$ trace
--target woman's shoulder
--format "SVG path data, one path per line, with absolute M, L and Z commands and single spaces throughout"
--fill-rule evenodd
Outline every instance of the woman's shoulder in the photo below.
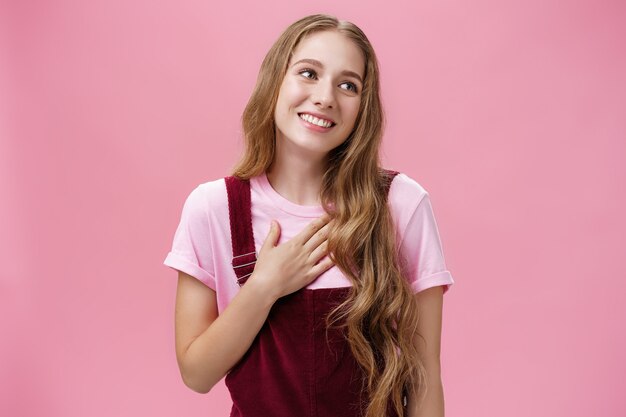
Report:
M 404 205 L 409 204 L 409 205 L 413 204 L 417 205 L 428 193 L 424 186 L 415 179 L 404 172 L 398 172 L 393 179 L 389 192 L 389 198 L 391 203 L 403 203 Z
M 197 189 L 199 189 L 202 193 L 211 195 L 214 194 L 220 194 L 226 192 L 225 183 L 225 179 L 223 176 L 222 178 L 212 179 L 202 183 L 198 184 Z
M 208 210 L 212 207 L 220 207 L 227 203 L 227 195 L 225 183 L 225 178 L 219 178 L 206 181 L 199 184 L 190 192 L 187 198 L 186 204 L 192 206 L 197 209 Z
M 414 216 L 423 201 L 425 201 L 428 195 L 427 190 L 417 180 L 405 173 L 400 172 L 394 178 L 391 184 L 388 196 L 388 204 L 390 212 L 397 225 L 398 230 L 404 233 L 410 221 Z

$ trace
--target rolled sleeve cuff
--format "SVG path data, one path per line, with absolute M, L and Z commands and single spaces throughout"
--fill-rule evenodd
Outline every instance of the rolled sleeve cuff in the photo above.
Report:
M 215 291 L 216 289 L 216 281 L 215 277 L 205 270 L 197 265 L 188 261 L 187 259 L 173 252 L 169 252 L 163 264 L 176 270 L 181 271 L 196 278 L 207 286 Z
M 433 274 L 415 281 L 411 285 L 412 289 L 415 294 L 429 288 L 441 285 L 444 285 L 443 291 L 444 295 L 454 283 L 454 281 L 450 272 L 448 270 Z

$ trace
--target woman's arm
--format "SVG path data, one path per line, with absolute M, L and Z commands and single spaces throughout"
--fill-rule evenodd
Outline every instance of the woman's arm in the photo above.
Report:
M 418 409 L 418 405 L 415 400 L 415 395 L 409 395 L 408 406 L 408 417 L 444 417 L 444 400 L 443 387 L 441 379 L 440 354 L 443 296 L 443 286 L 439 285 L 422 291 L 416 294 L 420 312 L 420 317 L 418 323 L 418 332 L 424 339 L 416 338 L 416 343 L 421 353 L 427 373 L 428 390 L 422 406 Z
M 252 274 L 224 310 L 218 315 L 215 291 L 180 270 L 176 300 L 176 356 L 183 381 L 189 388 L 201 393 L 207 393 L 241 358 L 249 348 L 265 322 L 273 305 L 278 298 L 296 291 L 311 282 L 322 273 L 334 265 L 327 253 L 327 234 L 330 227 L 330 217 L 326 215 L 314 220 L 297 235 L 283 244 L 276 246 L 281 231 L 277 223 L 273 224 L 261 249 Z
M 206 286 L 195 278 L 183 272 L 179 272 L 176 300 L 175 321 L 176 356 L 183 381 L 191 389 L 200 393 L 206 393 L 225 376 L 249 348 L 265 321 L 274 302 L 274 297 L 265 293 L 252 278 L 243 286 L 225 310 L 218 316 L 215 291 Z

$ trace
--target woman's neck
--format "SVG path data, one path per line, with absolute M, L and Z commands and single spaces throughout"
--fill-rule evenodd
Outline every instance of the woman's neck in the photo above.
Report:
M 295 158 L 283 158 L 277 157 L 272 165 L 266 173 L 269 182 L 274 190 L 287 199 L 295 204 L 308 206 L 321 205 L 319 196 L 326 167 L 322 162 L 309 160 L 299 160 Z

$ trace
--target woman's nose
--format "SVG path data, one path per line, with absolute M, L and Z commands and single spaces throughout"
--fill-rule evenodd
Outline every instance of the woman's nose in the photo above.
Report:
M 317 83 L 312 95 L 312 99 L 315 104 L 322 107 L 333 107 L 335 104 L 335 95 L 334 86 L 329 82 L 325 82 L 321 81 Z

